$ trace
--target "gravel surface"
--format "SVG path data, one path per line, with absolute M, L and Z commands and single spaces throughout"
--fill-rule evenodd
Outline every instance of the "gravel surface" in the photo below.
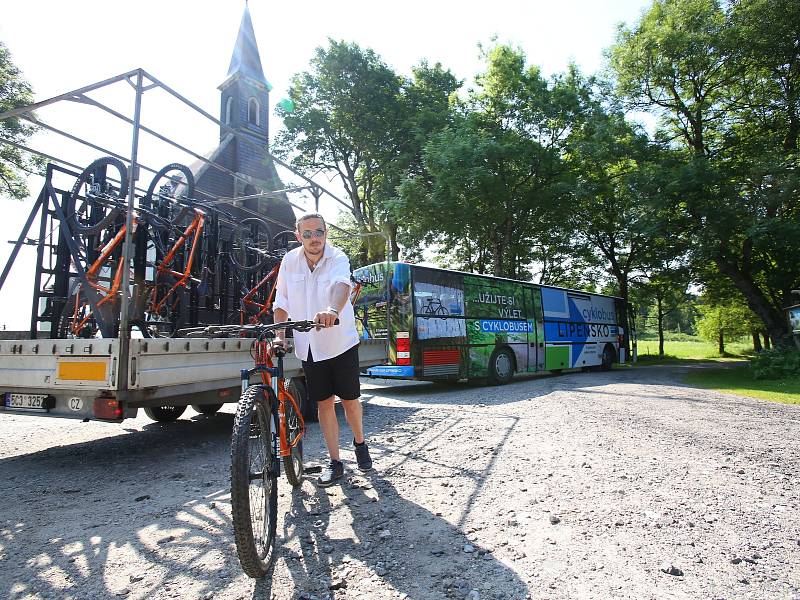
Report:
M 685 367 L 665 366 L 531 378 L 497 388 L 395 382 L 364 385 L 365 423 L 376 469 L 365 476 L 356 471 L 351 451 L 345 452 L 346 477 L 342 485 L 322 490 L 309 479 L 295 492 L 282 478 L 280 486 L 278 556 L 272 577 L 255 583 L 240 572 L 231 530 L 228 473 L 233 404 L 213 418 L 188 415 L 173 425 L 150 423 L 145 416 L 116 425 L 1 414 L 0 424 L 0 598 L 257 598 L 261 599 L 398 598 L 418 599 L 631 598 L 800 598 L 800 449 L 800 406 L 779 405 L 689 388 L 679 382 Z M 310 427 L 305 446 L 307 463 L 322 459 L 321 435 L 316 424 Z

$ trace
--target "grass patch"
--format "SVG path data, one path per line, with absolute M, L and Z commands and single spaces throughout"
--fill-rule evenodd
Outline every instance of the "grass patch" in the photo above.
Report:
M 695 371 L 686 375 L 685 380 L 688 384 L 707 389 L 788 404 L 800 405 L 800 377 L 776 380 L 755 380 L 747 366 L 714 369 L 712 368 Z
M 638 344 L 638 360 L 650 364 L 657 362 L 672 362 L 685 359 L 702 360 L 713 359 L 717 360 L 732 359 L 738 360 L 749 358 L 753 353 L 752 344 L 744 342 L 733 342 L 725 345 L 726 351 L 722 356 L 718 351 L 717 344 L 701 340 L 691 341 L 684 340 L 680 341 L 666 340 L 664 346 L 665 356 L 658 356 L 658 339 L 639 339 Z

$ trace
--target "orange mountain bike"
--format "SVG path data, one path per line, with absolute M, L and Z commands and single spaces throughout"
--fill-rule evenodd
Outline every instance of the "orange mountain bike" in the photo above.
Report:
M 256 335 L 251 352 L 255 364 L 253 368 L 241 370 L 242 394 L 238 402 L 231 442 L 231 496 L 232 518 L 237 552 L 244 572 L 252 578 L 263 578 L 270 568 L 274 559 L 277 518 L 277 484 L 282 463 L 288 482 L 294 487 L 300 486 L 304 472 L 302 439 L 305 431 L 300 402 L 305 392 L 298 380 L 287 381 L 284 376 L 283 359 L 287 350 L 271 346 L 277 329 L 309 331 L 319 325 L 307 320 L 266 325 L 214 326 L 182 331 L 189 337 L 218 337 L 222 335 Z M 260 375 L 261 384 L 250 385 L 250 377 Z

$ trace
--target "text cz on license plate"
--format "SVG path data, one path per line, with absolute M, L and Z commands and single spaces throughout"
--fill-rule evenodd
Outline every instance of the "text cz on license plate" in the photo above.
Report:
M 47 408 L 46 403 L 47 395 L 42 395 L 18 393 L 5 393 L 5 406 L 12 409 L 35 410 L 46 410 Z

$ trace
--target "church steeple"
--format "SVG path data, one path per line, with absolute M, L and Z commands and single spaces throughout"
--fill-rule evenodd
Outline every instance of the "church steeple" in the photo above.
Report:
M 264 75 L 249 9 L 246 3 L 226 79 L 219 87 L 221 94 L 221 107 L 220 120 L 227 125 L 259 138 L 262 142 L 268 142 L 268 132 L 269 92 L 272 88 Z M 225 133 L 221 130 L 220 139 L 225 138 Z
M 238 74 L 264 86 L 269 92 L 272 87 L 266 79 L 264 75 L 248 5 L 246 3 L 227 76 L 230 77 Z

